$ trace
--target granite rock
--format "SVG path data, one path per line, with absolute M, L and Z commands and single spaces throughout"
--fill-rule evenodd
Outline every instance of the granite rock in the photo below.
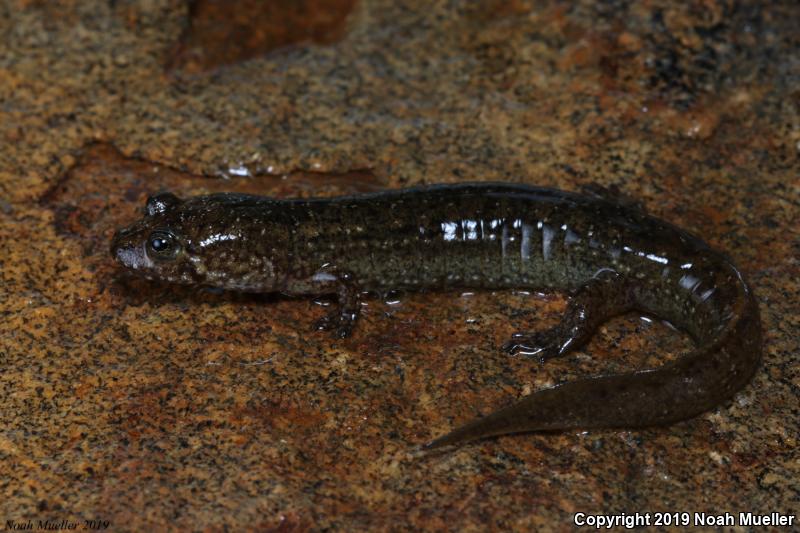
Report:
M 232 56 L 210 48 L 201 55 L 224 60 L 186 63 L 186 47 L 216 47 L 223 38 L 201 39 L 197 12 L 178 0 L 48 2 L 9 0 L 0 7 L 0 391 L 0 520 L 108 520 L 112 530 L 501 529 L 571 530 L 574 512 L 800 512 L 799 404 L 800 302 L 800 46 L 797 2 L 654 1 L 646 2 L 464 2 L 376 1 L 310 3 L 346 6 L 346 25 L 332 38 L 274 37 L 280 47 Z M 129 278 L 118 271 L 107 252 L 112 231 L 137 217 L 148 193 L 168 188 L 183 195 L 230 190 L 285 196 L 332 195 L 423 183 L 482 180 L 526 182 L 574 190 L 589 182 L 614 187 L 643 202 L 652 213 L 694 231 L 731 256 L 749 278 L 760 301 L 765 338 L 763 365 L 753 381 L 729 403 L 692 420 L 664 428 L 520 435 L 479 442 L 448 452 L 417 456 L 414 446 L 540 387 L 591 374 L 658 365 L 690 348 L 691 341 L 662 324 L 631 315 L 611 321 L 584 350 L 545 365 L 505 355 L 497 348 L 514 329 L 553 324 L 564 306 L 564 294 L 458 293 L 388 294 L 370 301 L 355 336 L 340 342 L 310 328 L 322 311 L 309 301 L 178 288 Z

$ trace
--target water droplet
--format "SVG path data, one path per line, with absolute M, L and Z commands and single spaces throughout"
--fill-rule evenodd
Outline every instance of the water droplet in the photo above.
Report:
M 230 167 L 227 172 L 231 175 L 243 177 L 252 175 L 247 167 L 240 163 L 237 167 Z
M 401 296 L 401 292 L 396 290 L 391 290 L 383 294 L 384 303 L 387 305 L 394 306 L 402 305 Z

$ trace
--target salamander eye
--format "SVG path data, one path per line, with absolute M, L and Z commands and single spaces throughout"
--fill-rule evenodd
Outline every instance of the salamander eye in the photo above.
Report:
M 168 232 L 161 230 L 157 230 L 150 234 L 147 243 L 148 252 L 152 254 L 154 258 L 161 260 L 166 260 L 173 259 L 177 254 L 180 248 L 179 244 L 175 236 Z

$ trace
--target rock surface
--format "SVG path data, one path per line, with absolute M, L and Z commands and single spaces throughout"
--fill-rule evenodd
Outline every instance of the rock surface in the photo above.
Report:
M 397 528 L 570 530 L 574 512 L 800 512 L 799 401 L 800 305 L 800 42 L 796 28 L 800 4 L 787 2 L 549 2 L 308 2 L 315 9 L 340 10 L 319 24 L 345 28 L 320 38 L 300 23 L 296 35 L 262 35 L 240 55 L 214 49 L 235 33 L 219 27 L 206 39 L 197 33 L 212 26 L 180 1 L 9 1 L 0 6 L 0 385 L 0 520 L 104 520 L 115 530 L 176 529 L 359 530 Z M 502 354 L 497 348 L 514 329 L 553 324 L 564 304 L 563 295 L 488 293 L 400 294 L 370 301 L 355 336 L 342 342 L 310 330 L 321 311 L 308 301 L 213 293 L 128 279 L 117 271 L 106 251 L 112 231 L 137 217 L 148 193 L 167 188 L 183 195 L 230 189 L 281 196 L 348 193 L 420 183 L 480 180 L 520 181 L 574 190 L 589 182 L 618 187 L 661 217 L 686 227 L 728 253 L 747 275 L 760 299 L 765 336 L 764 362 L 754 381 L 725 406 L 688 422 L 651 430 L 572 432 L 505 437 L 419 458 L 412 447 L 540 387 L 589 374 L 658 365 L 691 346 L 688 340 L 665 326 L 632 316 L 612 321 L 583 351 L 543 366 Z M 295 10 L 282 15 L 294 23 L 304 17 Z M 208 59 L 187 61 L 187 48 Z

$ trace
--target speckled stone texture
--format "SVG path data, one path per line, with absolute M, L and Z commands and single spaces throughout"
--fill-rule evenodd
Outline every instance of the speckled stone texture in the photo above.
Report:
M 500 2 L 365 1 L 353 6 L 339 41 L 297 45 L 209 70 L 180 68 L 191 15 L 184 2 L 151 0 L 107 2 L 7 0 L 0 5 L 0 423 L 0 521 L 106 519 L 113 529 L 279 530 L 336 529 L 570 530 L 574 512 L 697 511 L 800 512 L 800 369 L 800 91 L 800 5 L 795 1 Z M 323 311 L 309 301 L 205 292 L 129 279 L 119 273 L 107 252 L 113 230 L 137 217 L 147 193 L 167 188 L 184 195 L 225 189 L 279 195 L 329 195 L 413 184 L 470 180 L 520 181 L 574 190 L 587 183 L 617 186 L 661 217 L 693 230 L 729 254 L 748 276 L 759 298 L 765 334 L 764 362 L 753 382 L 718 410 L 667 428 L 538 434 L 498 438 L 418 458 L 411 447 L 543 386 L 589 374 L 657 365 L 689 348 L 690 340 L 662 325 L 631 316 L 608 323 L 584 351 L 544 365 L 502 354 L 498 347 L 515 328 L 549 326 L 564 307 L 563 295 L 492 293 L 399 294 L 371 300 L 354 337 L 340 342 L 310 328 Z

